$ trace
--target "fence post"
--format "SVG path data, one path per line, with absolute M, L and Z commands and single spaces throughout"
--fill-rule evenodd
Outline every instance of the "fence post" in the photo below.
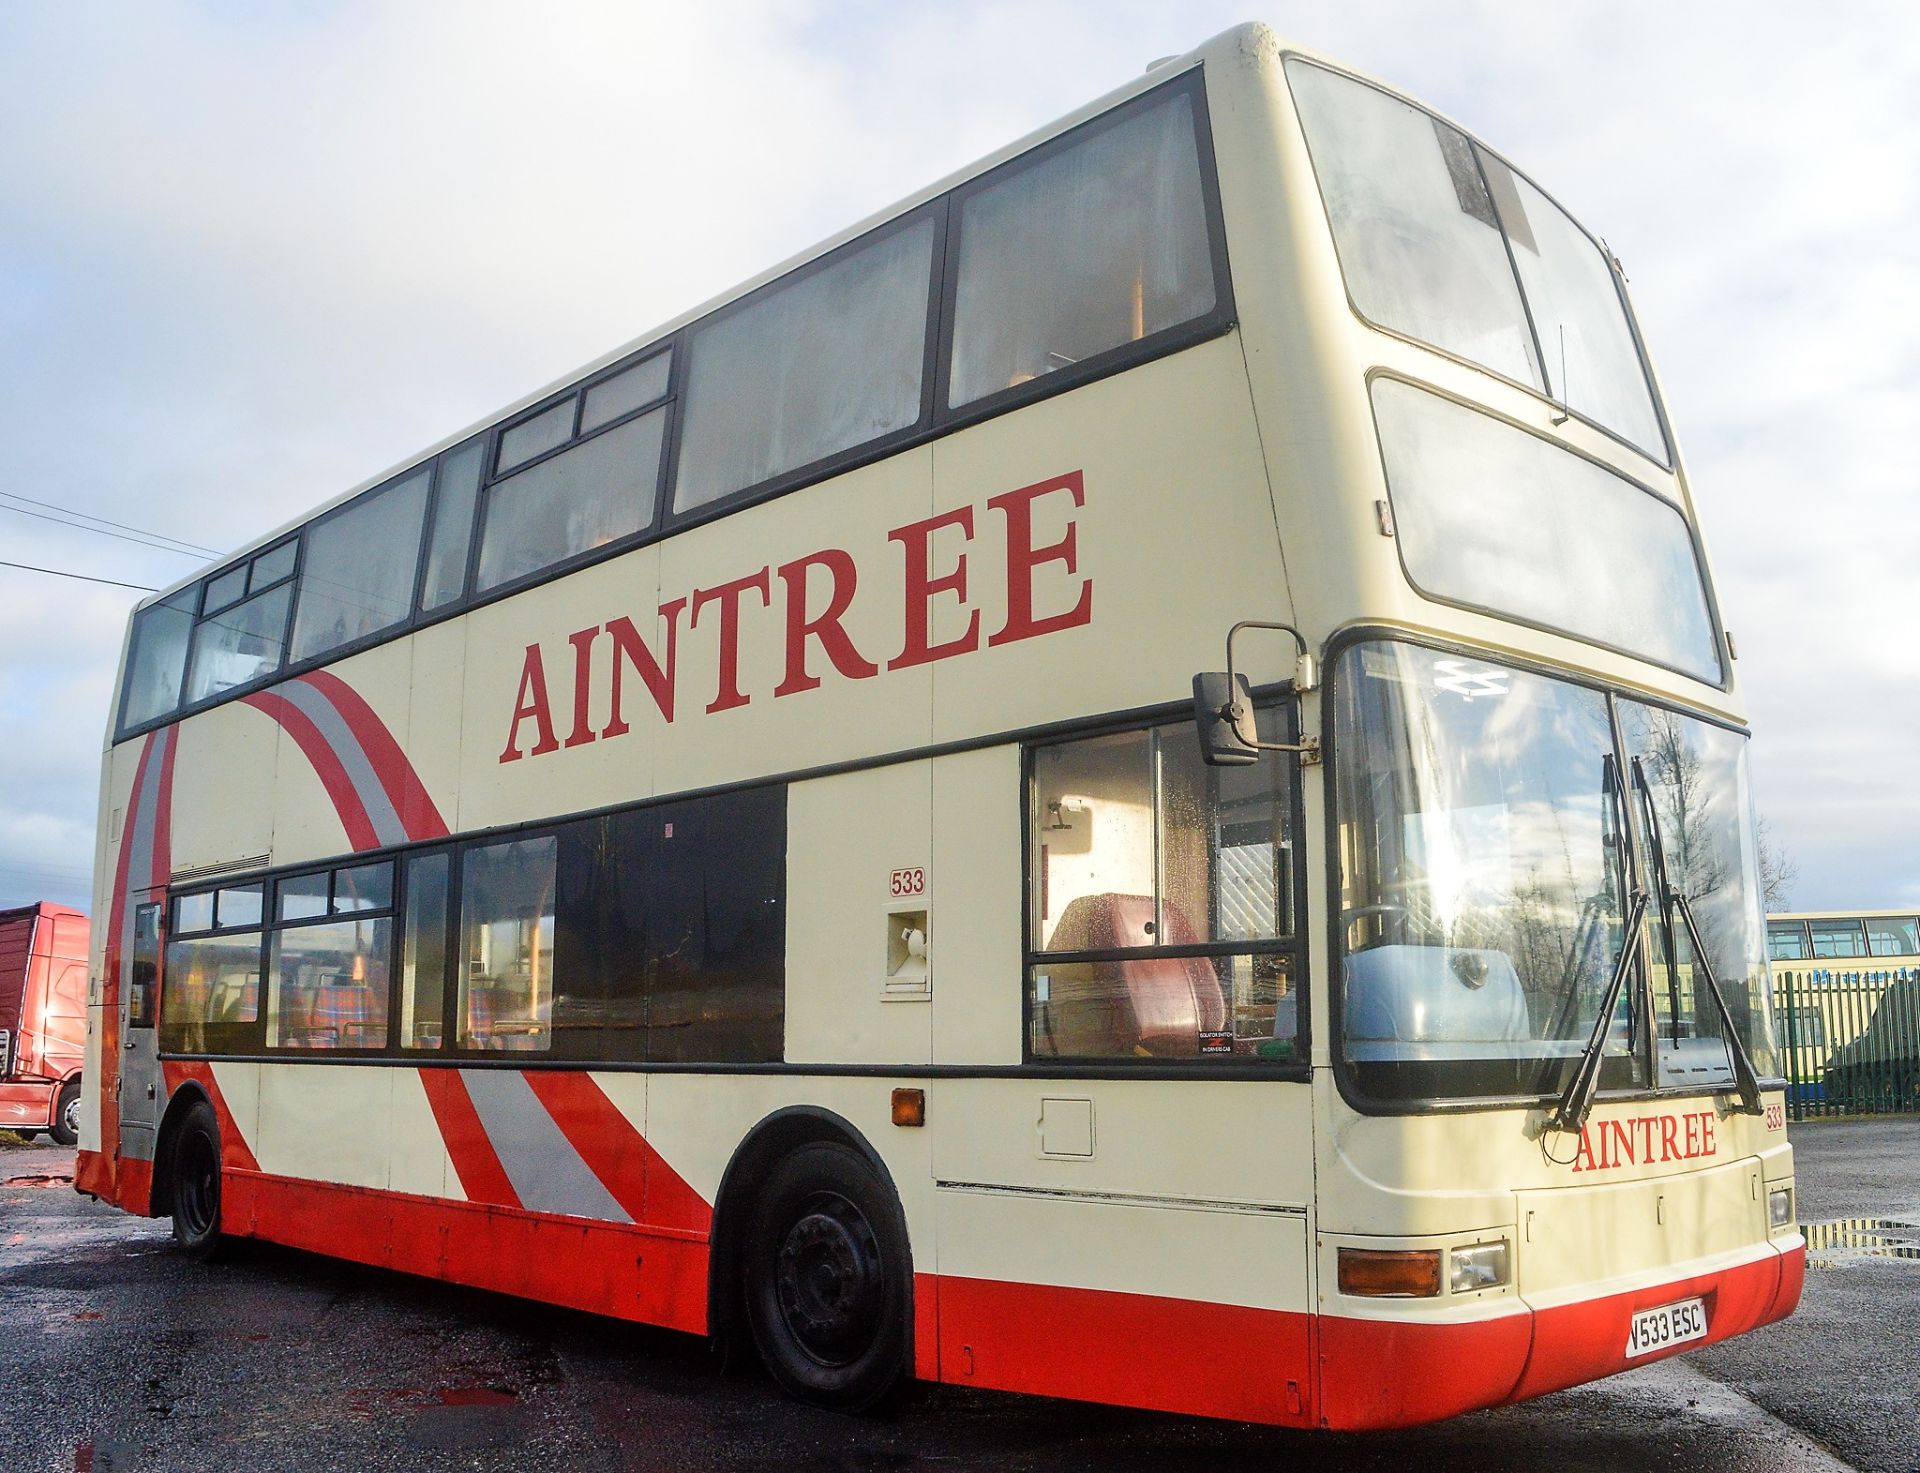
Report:
M 1788 1067 L 1786 1071 L 1789 1083 L 1788 1098 L 1790 1117 L 1797 1122 L 1804 1119 L 1804 1111 L 1798 1033 L 1798 1021 L 1794 1005 L 1793 986 L 1794 974 L 1790 969 L 1781 973 L 1784 988 Z

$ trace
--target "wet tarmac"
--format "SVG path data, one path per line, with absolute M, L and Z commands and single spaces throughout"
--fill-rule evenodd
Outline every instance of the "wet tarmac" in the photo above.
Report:
M 1801 1316 L 1741 1340 L 1528 1404 L 1403 1433 L 1334 1437 L 949 1388 L 918 1387 L 885 1418 L 850 1419 L 785 1402 L 757 1372 L 722 1371 L 703 1342 L 256 1244 L 203 1267 L 175 1254 L 164 1222 L 133 1220 L 71 1191 L 71 1152 L 0 1147 L 0 1468 L 7 1473 L 107 1473 L 111 1470 L 394 1469 L 797 1470 L 801 1473 L 911 1473 L 919 1469 L 1121 1473 L 1258 1468 L 1369 1470 L 1682 1470 L 1695 1472 L 1840 1469 L 1821 1442 L 1869 1473 L 1920 1473 L 1920 1409 L 1915 1406 L 1920 1263 L 1859 1256 L 1813 1271 Z M 1802 1212 L 1903 1223 L 1920 1219 L 1920 1121 L 1810 1128 L 1800 1136 Z M 1861 1170 L 1886 1182 L 1860 1196 Z

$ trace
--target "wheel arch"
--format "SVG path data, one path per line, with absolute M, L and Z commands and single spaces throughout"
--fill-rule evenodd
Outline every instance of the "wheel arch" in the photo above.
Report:
M 885 1160 L 857 1127 L 833 1110 L 813 1105 L 794 1105 L 776 1110 L 758 1122 L 738 1144 L 724 1171 L 716 1194 L 709 1240 L 708 1334 L 726 1351 L 748 1342 L 741 1296 L 744 1242 L 758 1185 L 776 1159 L 800 1147 L 817 1143 L 843 1144 L 862 1158 L 874 1171 L 892 1203 L 907 1250 L 908 1269 L 904 1286 L 909 1348 L 913 1342 L 914 1313 L 914 1245 L 899 1188 Z
M 172 1093 L 155 1136 L 152 1184 L 148 1215 L 165 1217 L 172 1209 L 173 1144 L 182 1120 L 197 1103 L 205 1103 L 212 1110 L 213 1105 L 210 1095 L 197 1081 L 188 1080 Z

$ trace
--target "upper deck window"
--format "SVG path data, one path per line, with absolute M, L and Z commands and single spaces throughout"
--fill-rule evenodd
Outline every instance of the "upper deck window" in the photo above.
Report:
M 1599 245 L 1545 195 L 1463 134 L 1399 98 L 1320 67 L 1292 59 L 1287 67 L 1353 305 L 1368 321 L 1484 366 L 1548 395 L 1664 464 L 1669 453 L 1613 268 Z
M 1805 925 L 1801 922 L 1768 922 L 1767 935 L 1769 959 L 1775 961 L 1805 960 L 1811 956 Z
M 1687 523 L 1672 503 L 1542 438 L 1397 380 L 1381 379 L 1374 386 L 1373 399 L 1401 553 L 1410 581 L 1429 597 L 1503 614 L 1644 657 L 1712 684 L 1720 682 L 1722 671 L 1702 573 Z
M 959 408 L 1208 314 L 1218 302 L 1192 99 L 1179 91 L 1144 109 L 1122 112 L 1114 122 L 964 194 L 957 207 L 957 269 L 949 408 Z
M 291 540 L 221 573 L 208 581 L 200 619 L 194 631 L 186 703 L 191 704 L 278 671 L 283 660 L 293 586 L 289 580 L 298 557 Z M 231 599 L 243 590 L 250 596 L 235 604 Z
M 1870 917 L 1865 922 L 1870 954 L 1877 958 L 1920 955 L 1920 917 Z
M 921 419 L 934 237 L 933 220 L 923 217 L 781 283 L 695 329 L 689 345 L 689 375 L 674 503 L 677 513 L 704 507 L 732 494 L 916 425 Z
M 161 717 L 173 711 L 180 699 L 199 586 L 194 584 L 141 611 L 135 620 L 129 656 L 122 724 L 131 726 Z
M 310 527 L 306 535 L 306 567 L 302 575 L 290 657 L 297 661 L 341 648 L 403 621 L 410 613 L 431 472 L 424 468 Z

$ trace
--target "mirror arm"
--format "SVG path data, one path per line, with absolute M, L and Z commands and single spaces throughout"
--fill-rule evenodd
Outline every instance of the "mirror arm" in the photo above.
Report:
M 1234 663 L 1234 641 L 1243 630 L 1253 629 L 1287 633 L 1297 645 L 1293 689 L 1296 695 L 1315 689 L 1319 684 L 1317 664 L 1299 630 L 1288 624 L 1250 620 L 1237 622 L 1230 628 L 1227 639 L 1226 659 L 1229 691 L 1236 693 L 1219 712 L 1245 744 L 1253 750 L 1298 753 L 1302 766 L 1317 765 L 1322 758 L 1317 737 L 1308 734 L 1296 743 L 1272 743 L 1259 740 L 1251 712 L 1239 699 L 1238 692 L 1243 688 Z

